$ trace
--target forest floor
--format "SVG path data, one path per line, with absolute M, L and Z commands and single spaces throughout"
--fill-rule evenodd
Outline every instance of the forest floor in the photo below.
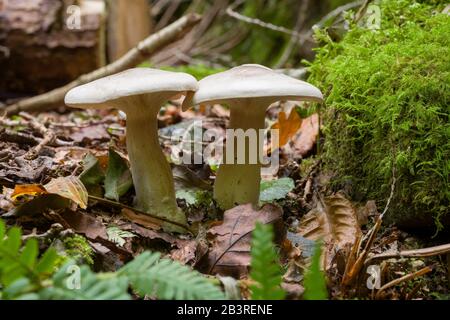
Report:
M 211 196 L 215 165 L 172 165 L 179 205 L 187 214 L 192 234 L 176 235 L 162 231 L 161 222 L 131 209 L 134 193 L 131 183 L 125 143 L 125 120 L 114 111 L 94 112 L 62 109 L 61 112 L 45 112 L 38 115 L 23 114 L 9 118 L 0 118 L 0 183 L 3 187 L 0 197 L 0 217 L 10 225 L 20 225 L 25 235 L 47 240 L 42 247 L 75 233 L 84 236 L 92 250 L 92 268 L 97 271 L 113 271 L 144 250 L 160 251 L 164 255 L 205 273 L 234 277 L 242 297 L 248 298 L 248 269 L 250 262 L 250 239 L 244 235 L 253 229 L 256 217 L 263 214 L 280 220 L 280 227 L 276 227 L 276 239 L 284 272 L 283 286 L 291 300 L 301 298 L 303 293 L 303 272 L 307 266 L 315 240 L 323 239 L 323 265 L 326 271 L 330 299 L 448 299 L 450 284 L 450 256 L 446 247 L 432 247 L 446 242 L 442 238 L 419 237 L 382 223 L 381 213 L 389 214 L 389 208 L 377 208 L 373 200 L 363 204 L 352 203 L 343 192 L 331 195 L 327 189 L 327 174 L 322 170 L 317 148 L 319 126 L 318 116 L 314 115 L 297 123 L 288 116 L 283 125 L 292 128 L 285 134 L 289 140 L 281 150 L 281 166 L 267 180 L 262 195 L 265 205 L 259 210 L 244 205 L 223 212 L 216 206 Z M 220 106 L 185 112 L 179 112 L 178 101 L 163 109 L 159 117 L 161 145 L 169 156 L 179 142 L 169 137 L 175 128 L 188 128 L 196 120 L 202 120 L 202 128 L 214 128 L 224 133 L 229 116 L 228 111 Z M 54 179 L 71 176 L 80 178 L 85 184 L 90 196 L 87 203 L 73 181 Z M 267 121 L 273 125 L 280 110 L 288 110 L 290 106 L 276 104 L 267 112 Z M 73 201 L 69 206 L 58 203 L 45 195 L 52 192 L 69 197 Z M 219 236 L 235 241 L 243 251 L 238 253 L 224 246 L 225 240 Z M 246 218 L 230 232 L 230 221 L 236 214 Z M 104 187 L 116 195 L 104 201 Z M 51 192 L 40 187 L 53 181 Z M 101 176 L 110 174 L 112 178 L 105 182 Z M 381 288 L 376 286 L 378 279 Z

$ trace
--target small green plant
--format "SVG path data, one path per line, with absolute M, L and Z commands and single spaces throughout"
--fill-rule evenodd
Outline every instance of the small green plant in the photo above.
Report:
M 305 292 L 303 296 L 305 300 L 323 300 L 327 299 L 328 295 L 326 284 L 326 279 L 324 273 L 320 268 L 321 254 L 322 251 L 320 242 L 315 247 L 314 253 L 312 259 L 311 264 L 304 277 L 304 282 Z
M 251 298 L 254 300 L 280 300 L 284 298 L 285 294 L 280 286 L 282 281 L 282 272 L 273 243 L 273 234 L 272 225 L 266 225 L 261 223 L 257 223 L 255 229 L 252 234 L 251 259 L 251 271 L 250 276 L 256 283 L 250 287 L 252 293 Z
M 132 299 L 127 290 L 131 287 L 140 296 L 150 296 L 161 299 L 225 299 L 223 292 L 211 282 L 199 273 L 170 259 L 161 258 L 159 253 L 144 252 L 116 272 L 104 273 L 95 273 L 86 265 L 77 265 L 72 259 L 59 268 L 58 263 L 62 259 L 54 249 L 50 248 L 39 257 L 38 243 L 36 239 L 31 239 L 22 244 L 20 227 L 12 227 L 7 233 L 4 222 L 0 219 L 0 299 L 66 299 L 91 300 Z

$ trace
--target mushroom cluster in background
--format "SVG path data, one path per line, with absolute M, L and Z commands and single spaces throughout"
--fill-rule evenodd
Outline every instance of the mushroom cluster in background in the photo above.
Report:
M 184 109 L 196 104 L 210 104 L 217 103 L 226 104 L 231 110 L 229 129 L 243 131 L 264 129 L 266 108 L 272 103 L 281 100 L 297 100 L 322 101 L 322 95 L 319 89 L 305 82 L 277 73 L 266 67 L 253 64 L 246 64 L 205 78 L 199 82 L 192 76 L 186 73 L 172 72 L 146 68 L 134 68 L 75 88 L 68 92 L 64 102 L 69 106 L 78 108 L 93 109 L 116 108 L 125 112 L 127 117 L 127 144 L 136 196 L 136 207 L 142 211 L 183 224 L 187 224 L 185 214 L 177 207 L 171 170 L 159 144 L 158 136 L 157 115 L 162 104 L 178 94 L 187 94 L 183 105 Z M 243 163 L 236 163 L 236 149 L 230 160 L 225 149 L 223 163 L 219 168 L 214 188 L 214 198 L 222 209 L 229 209 L 238 204 L 258 204 L 261 175 L 261 164 L 259 155 L 262 151 L 263 140 L 257 133 L 257 147 L 249 145 L 249 140 L 245 140 L 245 155 Z M 181 228 L 167 224 L 162 225 L 166 231 L 184 232 Z M 250 161 L 255 155 L 249 153 L 250 149 L 257 150 L 256 161 Z M 227 141 L 227 146 L 236 146 L 236 141 Z M 234 134 L 230 140 L 236 139 Z

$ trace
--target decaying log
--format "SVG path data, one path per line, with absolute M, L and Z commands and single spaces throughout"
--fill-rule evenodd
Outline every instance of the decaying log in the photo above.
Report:
M 174 22 L 165 28 L 152 35 L 140 42 L 137 46 L 126 53 L 126 54 L 116 61 L 99 69 L 84 75 L 64 86 L 53 90 L 44 94 L 27 99 L 22 100 L 12 105 L 8 106 L 4 109 L 8 115 L 15 114 L 21 111 L 39 111 L 48 109 L 62 104 L 65 94 L 71 89 L 75 87 L 109 75 L 111 75 L 135 66 L 144 61 L 160 49 L 173 42 L 182 35 L 189 31 L 195 25 L 202 19 L 198 14 L 189 14 Z
M 65 84 L 83 74 L 101 67 L 104 63 L 105 46 L 104 41 L 104 17 L 105 7 L 103 1 L 86 0 L 0 0 L 0 49 L 0 91 L 19 93 L 41 93 Z

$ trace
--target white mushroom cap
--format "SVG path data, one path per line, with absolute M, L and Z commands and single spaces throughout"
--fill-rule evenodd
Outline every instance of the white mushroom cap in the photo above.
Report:
M 321 91 L 314 86 L 308 83 L 276 72 L 267 67 L 255 64 L 245 64 L 217 74 L 206 77 L 199 82 L 199 88 L 194 95 L 192 102 L 193 104 L 208 103 L 225 103 L 233 99 L 252 98 L 266 98 L 270 103 L 280 100 L 294 100 L 323 101 L 323 97 Z
M 198 89 L 198 84 L 196 79 L 192 76 L 185 73 L 165 71 L 156 69 L 146 68 L 133 68 L 114 75 L 108 76 L 74 88 L 67 93 L 65 97 L 65 103 L 69 106 L 81 108 L 95 108 L 99 109 L 111 107 L 110 102 L 119 100 L 127 97 L 151 93 L 173 92 L 174 94 L 185 91 L 194 91 Z

